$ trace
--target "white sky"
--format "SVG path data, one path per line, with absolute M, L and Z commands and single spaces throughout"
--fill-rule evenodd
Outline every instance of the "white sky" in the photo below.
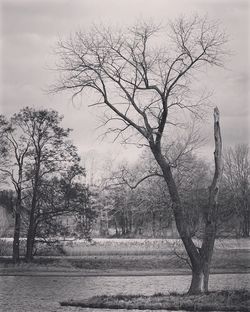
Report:
M 174 0 L 56 0 L 2 0 L 1 5 L 2 24 L 1 29 L 1 85 L 0 112 L 9 116 L 25 106 L 32 106 L 38 108 L 46 107 L 55 109 L 65 116 L 63 125 L 74 129 L 72 136 L 74 142 L 78 147 L 82 156 L 94 154 L 90 150 L 98 151 L 100 159 L 114 157 L 124 158 L 130 160 L 136 159 L 138 153 L 137 148 L 130 146 L 124 149 L 119 143 L 110 143 L 107 138 L 103 143 L 98 138 L 99 132 L 95 130 L 99 123 L 93 111 L 87 107 L 88 99 L 83 98 L 81 102 L 73 105 L 69 94 L 64 94 L 49 96 L 45 91 L 55 78 L 55 73 L 50 69 L 54 66 L 55 58 L 53 54 L 53 49 L 59 37 L 66 37 L 76 30 L 87 27 L 93 23 L 103 23 L 116 25 L 131 24 L 138 20 L 143 19 L 165 22 L 180 15 L 199 14 L 207 14 L 208 18 L 220 20 L 230 39 L 229 47 L 233 54 L 225 65 L 227 70 L 212 70 L 204 79 L 204 83 L 213 93 L 211 101 L 220 108 L 224 146 L 233 145 L 239 143 L 249 143 L 249 67 L 249 10 L 248 1 L 234 0 Z M 205 132 L 210 132 L 210 139 L 207 146 L 203 148 L 202 152 L 212 154 L 212 123 L 203 127 Z

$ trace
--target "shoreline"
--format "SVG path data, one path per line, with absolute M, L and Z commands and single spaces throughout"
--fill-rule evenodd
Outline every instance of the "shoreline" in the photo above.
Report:
M 140 271 L 130 270 L 111 270 L 107 271 L 103 270 L 92 270 L 94 271 L 86 270 L 68 270 L 64 269 L 56 270 L 39 270 L 25 269 L 19 268 L 21 269 L 6 268 L 4 269 L 0 268 L 0 276 L 26 276 L 63 277 L 96 277 L 100 276 L 105 277 L 130 277 L 143 276 L 147 277 L 154 276 L 182 276 L 191 275 L 191 271 L 183 270 L 179 269 L 173 270 L 145 270 Z M 220 269 L 216 270 L 212 270 L 210 274 L 213 275 L 224 275 L 229 274 L 227 275 L 238 274 L 250 274 L 250 268 L 246 270 L 227 270 L 229 269 L 222 270 Z

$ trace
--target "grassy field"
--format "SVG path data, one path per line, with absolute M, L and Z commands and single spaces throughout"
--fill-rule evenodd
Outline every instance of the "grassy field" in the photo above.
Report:
M 184 248 L 180 240 L 176 239 L 95 239 L 91 242 L 87 242 L 82 240 L 71 241 L 65 242 L 63 248 L 66 255 L 71 256 L 92 256 L 115 255 L 167 255 L 171 252 L 175 251 L 179 253 L 184 252 Z M 244 250 L 250 249 L 250 240 L 242 239 L 237 240 L 235 239 L 221 239 L 216 241 L 215 250 Z M 198 247 L 201 243 L 197 240 L 196 243 Z
M 179 240 L 150 239 L 96 239 L 91 242 L 78 241 L 66 242 L 63 248 L 66 255 L 71 256 L 103 256 L 107 255 L 112 256 L 121 256 L 158 255 L 165 255 L 169 253 L 171 249 L 176 249 L 181 250 L 182 246 Z
M 59 256 L 63 255 L 72 257 L 93 256 L 129 256 L 158 255 L 163 256 L 175 251 L 181 254 L 185 251 L 180 240 L 176 239 L 107 239 L 103 238 L 101 239 L 94 239 L 90 242 L 83 240 L 69 240 L 61 241 L 62 248 L 58 249 L 53 246 L 50 248 L 43 245 L 38 246 L 37 251 L 37 255 L 42 256 Z M 250 250 L 250 240 L 244 239 L 221 239 L 216 241 L 215 246 L 215 250 Z M 12 252 L 12 239 L 0 239 L 0 256 L 11 256 Z M 25 254 L 25 240 L 21 240 L 20 247 L 21 256 Z M 197 239 L 196 243 L 198 247 L 200 243 Z
M 188 264 L 181 258 L 185 257 L 185 252 L 179 240 L 143 239 L 97 239 L 90 243 L 85 241 L 65 241 L 63 245 L 63 254 L 59 253 L 55 248 L 50 249 L 46 248 L 40 249 L 32 264 L 26 264 L 24 260 L 17 266 L 12 265 L 10 258 L 0 257 L 0 268 L 13 268 L 23 270 L 63 270 L 67 271 L 72 270 L 105 272 L 130 271 L 166 271 L 170 272 L 174 270 L 185 271 L 189 271 Z M 249 272 L 250 268 L 250 250 L 248 247 L 249 240 L 225 240 L 216 242 L 212 264 L 212 272 Z M 11 241 L 2 241 L 2 245 L 5 249 L 5 254 L 0 254 L 3 256 L 11 256 Z M 21 248 L 24 248 L 24 241 Z

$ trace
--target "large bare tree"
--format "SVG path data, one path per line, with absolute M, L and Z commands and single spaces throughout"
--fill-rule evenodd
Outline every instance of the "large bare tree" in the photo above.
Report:
M 216 229 L 216 217 L 218 185 L 220 179 L 221 159 L 221 143 L 218 108 L 214 113 L 215 118 L 214 122 L 216 146 L 215 155 L 215 173 L 209 196 L 203 240 L 201 248 L 195 245 L 185 219 L 184 211 L 178 189 L 172 173 L 172 166 L 163 150 L 164 141 L 171 139 L 173 128 L 181 126 L 184 114 L 189 113 L 198 118 L 203 114 L 206 96 L 202 96 L 195 100 L 192 87 L 195 81 L 195 77 L 204 66 L 221 66 L 224 52 L 225 37 L 216 23 L 211 23 L 205 18 L 194 17 L 190 19 L 180 18 L 170 24 L 167 32 L 155 25 L 146 23 L 140 23 L 131 28 L 117 31 L 103 27 L 95 27 L 89 32 L 77 32 L 68 40 L 59 42 L 58 52 L 60 59 L 58 66 L 60 78 L 54 88 L 55 91 L 71 90 L 74 96 L 84 93 L 88 96 L 96 95 L 96 101 L 91 105 L 103 110 L 104 123 L 107 127 L 106 133 L 112 133 L 116 137 L 121 137 L 127 142 L 131 142 L 148 146 L 160 168 L 167 185 L 172 202 L 172 208 L 179 234 L 189 256 L 192 267 L 192 280 L 189 293 L 201 293 L 203 286 L 207 289 L 210 263 L 213 251 Z

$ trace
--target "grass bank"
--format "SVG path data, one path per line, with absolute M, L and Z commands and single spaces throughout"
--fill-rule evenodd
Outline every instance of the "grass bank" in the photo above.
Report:
M 160 255 L 158 256 L 168 255 L 170 251 L 175 251 L 181 254 L 185 254 L 183 245 L 180 239 L 113 239 L 102 238 L 98 239 L 94 239 L 90 242 L 83 240 L 60 240 L 59 248 L 56 248 L 56 246 L 52 245 L 50 247 L 43 244 L 36 244 L 36 255 L 39 256 L 63 256 L 61 255 L 72 257 L 95 256 L 127 256 Z M 215 242 L 215 250 L 247 250 L 250 246 L 250 239 L 217 239 Z M 12 256 L 12 238 L 0 238 L 0 256 Z M 25 239 L 21 239 L 20 244 L 20 254 L 25 256 L 26 243 Z M 198 240 L 194 241 L 198 247 L 202 243 Z
M 178 270 L 184 273 L 190 271 L 188 265 L 184 262 L 177 258 L 174 252 L 169 250 L 169 252 L 161 255 L 108 255 L 71 257 L 73 256 L 53 257 L 35 257 L 32 263 L 26 263 L 24 259 L 21 260 L 19 264 L 13 264 L 11 258 L 0 257 L 0 270 L 18 270 L 27 271 L 32 270 L 39 271 L 54 271 L 58 270 L 65 271 L 74 271 L 93 272 L 91 271 L 104 272 L 133 271 L 141 272 L 146 271 L 174 271 Z M 215 250 L 212 263 L 212 272 L 220 273 L 221 272 L 249 272 L 250 268 L 249 266 L 250 252 L 249 250 L 239 250 L 235 249 L 231 250 L 220 250 Z
M 176 256 L 176 252 L 182 257 L 186 257 L 183 247 L 179 240 L 169 239 L 95 239 L 92 243 L 81 240 L 63 242 L 63 254 L 61 254 L 54 247 L 48 248 L 41 246 L 38 250 L 33 262 L 28 264 L 23 258 L 18 264 L 13 264 L 11 259 L 12 247 L 12 239 L 0 239 L 0 273 L 21 271 L 25 272 L 30 271 L 61 271 L 68 272 L 75 271 L 84 273 L 93 272 L 97 274 L 105 273 L 129 272 L 134 271 L 142 273 L 146 272 L 152 273 L 163 272 L 167 274 L 171 272 L 175 274 L 184 274 L 190 272 L 189 266 L 182 260 Z M 249 272 L 250 268 L 249 263 L 250 259 L 249 240 L 217 240 L 212 261 L 212 272 L 217 273 L 236 273 Z M 24 256 L 25 252 L 25 241 L 21 240 L 21 255 Z
M 63 306 L 73 306 L 87 308 L 123 309 L 154 310 L 169 310 L 176 311 L 180 310 L 193 311 L 239 311 L 246 312 L 250 311 L 250 292 L 247 290 L 224 291 L 210 292 L 206 294 L 189 296 L 185 294 L 171 293 L 167 295 L 165 294 L 156 294 L 152 296 L 134 295 L 96 296 L 84 301 L 68 301 L 59 303 Z

